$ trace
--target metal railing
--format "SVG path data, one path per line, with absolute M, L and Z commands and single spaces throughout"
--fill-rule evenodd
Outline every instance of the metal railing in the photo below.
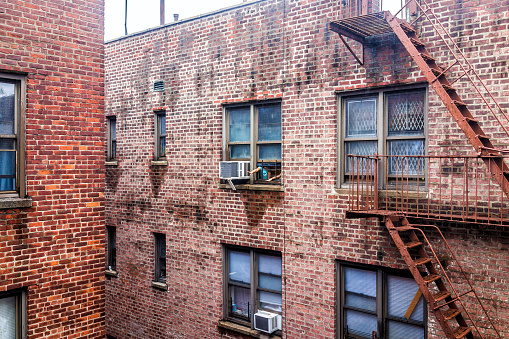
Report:
M 509 225 L 509 200 L 497 182 L 489 167 L 490 163 L 485 161 L 486 157 L 474 156 L 390 156 L 384 155 L 362 156 L 348 155 L 345 179 L 349 191 L 348 212 L 384 215 L 396 213 L 411 217 L 491 224 Z

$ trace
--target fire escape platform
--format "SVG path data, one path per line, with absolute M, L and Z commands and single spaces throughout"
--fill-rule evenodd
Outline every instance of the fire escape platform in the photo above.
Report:
M 366 37 L 368 37 L 393 32 L 392 28 L 385 19 L 385 12 L 374 13 L 335 21 L 330 23 L 330 29 L 339 34 L 359 42 L 364 43 Z

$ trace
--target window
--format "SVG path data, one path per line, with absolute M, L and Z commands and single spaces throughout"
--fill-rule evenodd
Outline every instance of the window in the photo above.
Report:
M 21 197 L 25 197 L 25 183 L 24 178 L 25 174 L 24 167 L 25 148 L 24 139 L 25 113 L 25 95 L 26 82 L 23 76 L 0 74 L 0 196 Z
M 226 160 L 237 161 L 250 161 L 252 169 L 261 168 L 253 177 L 253 181 L 264 182 L 269 180 L 272 182 L 279 180 L 281 172 L 281 104 L 278 102 L 268 102 L 268 103 L 237 106 L 230 106 L 226 109 L 225 130 L 226 140 L 225 145 L 226 153 Z
M 107 242 L 107 267 L 109 271 L 116 271 L 116 228 L 111 226 L 107 226 L 107 237 L 108 235 Z
M 165 159 L 166 155 L 166 114 L 163 110 L 155 113 L 155 156 L 156 160 L 160 160 Z
M 238 248 L 225 248 L 225 288 L 224 292 L 225 300 L 225 318 L 247 325 L 252 324 L 253 316 L 258 310 L 264 310 L 269 312 L 282 314 L 282 277 L 281 255 L 273 253 L 268 253 L 250 249 Z
M 414 339 L 427 338 L 426 327 L 426 308 L 424 300 L 415 281 L 403 272 L 374 267 L 360 266 L 355 266 L 339 263 L 338 273 L 339 319 L 339 338 L 364 339 L 372 339 L 374 331 L 377 339 L 403 339 L 410 338 Z
M 111 116 L 107 118 L 108 126 L 108 139 L 107 154 L 107 158 L 110 162 L 115 160 L 117 155 L 116 138 L 116 117 Z
M 166 284 L 166 238 L 164 234 L 158 233 L 154 233 L 155 245 L 155 272 L 154 281 L 161 283 Z
M 26 292 L 23 290 L 18 290 L 16 291 L 11 291 L 0 293 L 0 330 L 1 338 L 7 338 L 18 339 L 25 338 L 26 334 Z
M 361 155 L 371 155 L 378 154 L 389 155 L 388 163 L 382 163 L 380 177 L 390 179 L 402 173 L 421 179 L 424 173 L 425 165 L 424 161 L 417 158 L 404 158 L 400 156 L 409 155 L 425 155 L 427 143 L 426 136 L 427 105 L 426 88 L 414 88 L 399 90 L 390 89 L 358 95 L 341 95 L 340 100 L 340 116 L 341 125 L 339 129 L 341 136 L 340 155 L 340 168 L 344 181 L 355 171 L 347 157 L 348 154 Z

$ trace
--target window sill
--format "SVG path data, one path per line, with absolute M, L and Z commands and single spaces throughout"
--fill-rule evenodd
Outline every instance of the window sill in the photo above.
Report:
M 168 161 L 166 160 L 152 160 L 151 163 L 152 166 L 166 166 L 168 165 Z
M 168 285 L 164 283 L 153 281 L 151 281 L 151 286 L 157 289 L 163 290 L 166 291 L 168 290 Z
M 107 166 L 118 166 L 118 161 L 114 160 L 115 161 L 111 160 L 113 161 L 106 161 L 105 164 Z
M 264 339 L 262 338 L 277 339 L 281 339 L 281 337 L 277 335 L 273 335 L 267 334 L 257 330 L 251 329 L 248 327 L 238 324 L 225 320 L 221 320 L 219 321 L 218 322 L 218 328 L 247 335 L 254 338 L 259 338 Z
M 0 209 L 11 209 L 24 208 L 28 208 L 32 207 L 32 202 L 31 198 L 16 198 L 18 197 L 2 198 L 0 195 Z
M 264 191 L 274 191 L 283 192 L 285 188 L 281 185 L 277 185 L 257 184 L 238 184 L 240 185 L 235 185 L 236 190 L 243 190 Z M 230 185 L 228 184 L 224 184 L 220 183 L 219 185 L 219 189 L 231 189 Z
M 428 194 L 427 189 L 423 188 L 418 193 L 417 189 L 413 190 L 403 191 L 404 198 L 415 199 L 428 199 Z M 394 198 L 401 197 L 401 190 L 396 190 L 392 188 L 387 189 L 379 189 L 379 197 L 382 198 L 387 198 L 385 197 Z M 343 186 L 341 187 L 334 187 L 334 190 L 337 195 L 348 195 L 352 192 L 357 195 L 357 190 L 356 186 L 353 190 L 347 186 Z M 362 189 L 359 190 L 362 192 Z
M 118 275 L 117 271 L 111 270 L 105 270 L 105 275 L 111 277 L 118 277 Z

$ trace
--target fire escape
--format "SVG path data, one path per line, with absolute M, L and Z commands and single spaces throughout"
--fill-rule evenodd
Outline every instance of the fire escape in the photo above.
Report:
M 347 216 L 359 218 L 376 217 L 383 221 L 395 244 L 447 338 L 470 338 L 501 337 L 472 285 L 437 224 L 449 222 L 508 226 L 509 222 L 509 169 L 504 151 L 497 149 L 481 127 L 480 121 L 487 121 L 486 117 L 489 112 L 500 130 L 509 136 L 509 132 L 504 125 L 509 119 L 458 46 L 434 13 L 426 0 L 409 0 L 395 16 L 386 11 L 368 14 L 368 7 L 365 1 L 360 1 L 358 15 L 330 23 L 331 30 L 339 34 L 341 40 L 359 63 L 363 63 L 364 48 L 374 36 L 391 33 L 395 34 L 475 149 L 476 154 L 468 156 L 424 155 L 348 155 L 349 202 Z M 415 24 L 424 21 L 447 48 L 440 49 L 442 61 L 444 49 L 452 62 L 446 65 L 439 65 L 433 55 L 429 53 L 426 42 L 420 39 Z M 451 278 L 438 250 L 448 251 L 447 256 L 454 264 L 458 272 Z M 468 104 L 459 96 L 467 81 L 478 98 L 474 101 L 469 97 Z M 411 22 L 398 18 L 402 12 L 413 18 Z M 345 38 L 355 40 L 358 45 L 352 47 Z M 354 50 L 362 45 L 362 56 L 358 56 Z M 481 330 L 478 325 L 480 317 L 484 323 Z M 453 79 L 449 79 L 450 72 L 457 76 Z

